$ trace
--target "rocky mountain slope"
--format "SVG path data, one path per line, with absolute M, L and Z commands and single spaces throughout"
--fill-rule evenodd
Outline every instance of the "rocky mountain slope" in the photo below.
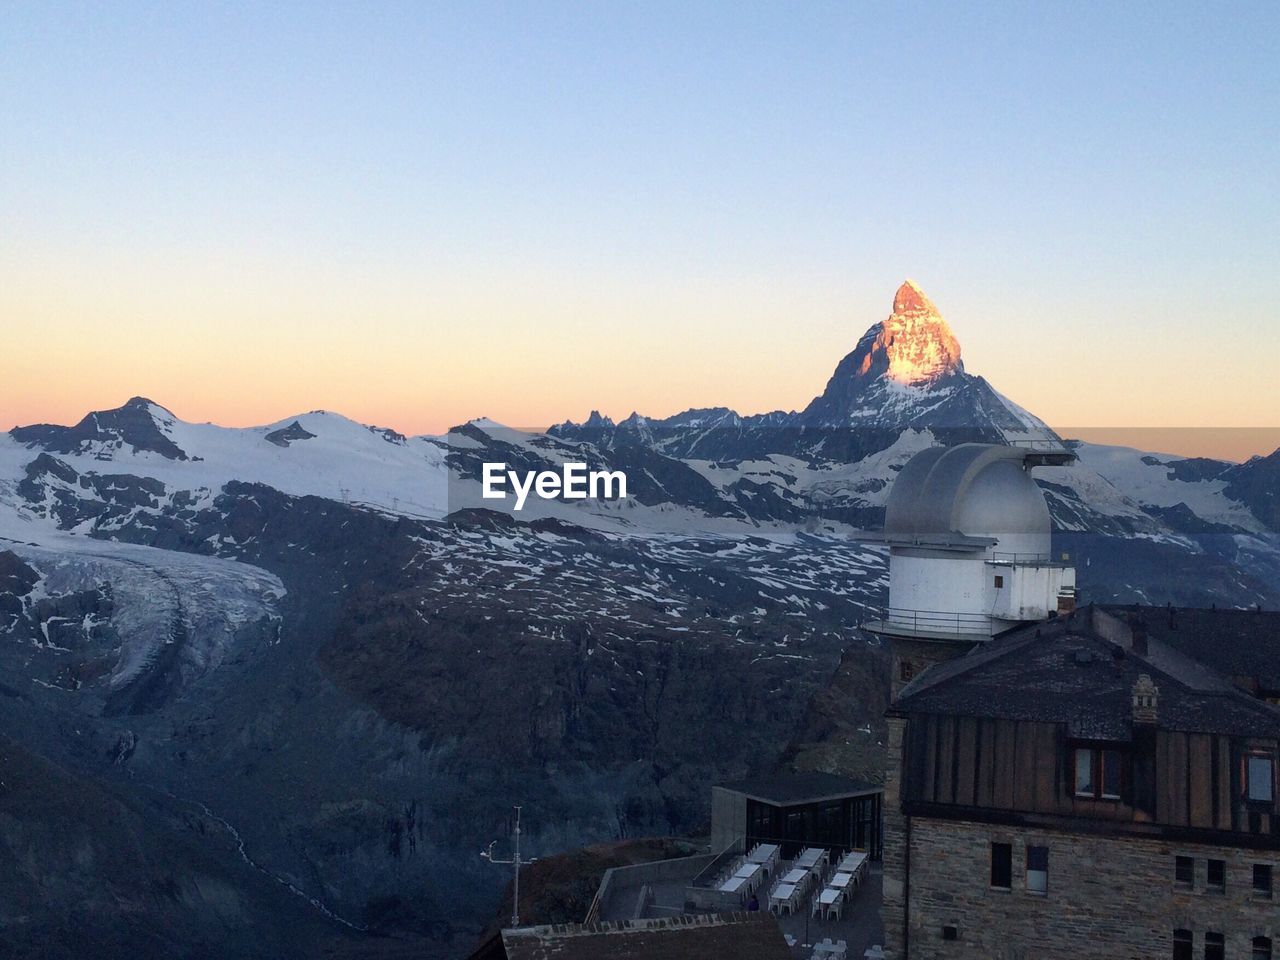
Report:
M 477 419 L 441 437 L 407 437 L 318 410 L 247 430 L 188 423 L 143 397 L 68 426 L 22 426 L 0 437 L 0 731 L 11 745 L 6 770 L 43 770 L 53 793 L 84 790 L 101 817 L 49 803 L 38 826 L 50 859 L 31 858 L 36 799 L 6 816 L 0 787 L 0 853 L 26 864 L 21 884 L 0 887 L 0 920 L 57 940 L 81 888 L 52 881 L 84 842 L 109 845 L 114 817 L 148 850 L 132 882 L 163 893 L 136 896 L 132 938 L 107 955 L 169 957 L 174 903 L 192 911 L 202 938 L 231 927 L 282 956 L 392 947 L 425 956 L 459 956 L 491 917 L 506 877 L 475 854 L 504 830 L 511 803 L 525 804 L 528 849 L 539 856 L 612 839 L 700 832 L 707 819 L 710 783 L 793 763 L 877 778 L 886 692 L 884 652 L 857 627 L 885 597 L 884 551 L 857 535 L 878 525 L 894 474 L 922 446 L 964 439 L 1071 446 L 1079 461 L 1041 474 L 1063 549 L 1075 558 L 1086 599 L 1272 605 L 1280 601 L 1276 454 L 1237 465 L 1070 442 L 964 369 L 956 336 L 915 284 L 899 288 L 889 317 L 868 330 L 805 411 L 746 416 L 722 408 L 615 423 L 598 415 L 535 435 Z M 488 460 L 534 470 L 571 462 L 626 471 L 633 484 L 624 501 L 533 501 L 518 515 L 480 497 L 480 465 Z M 247 902 L 265 882 L 282 925 L 306 935 L 277 937 Z M 80 884 L 116 869 L 105 855 L 84 865 Z M 51 890 L 43 904 L 23 899 L 22 884 Z M 59 838 L 59 818 L 83 821 Z

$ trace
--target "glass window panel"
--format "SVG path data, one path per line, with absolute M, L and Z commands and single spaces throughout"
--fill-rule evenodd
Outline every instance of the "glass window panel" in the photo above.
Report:
M 1121 753 L 1116 750 L 1102 750 L 1102 774 L 1101 795 L 1106 798 L 1117 799 L 1121 796 Z
M 1271 758 L 1265 757 L 1252 756 L 1248 758 L 1247 777 L 1247 795 L 1249 800 L 1254 801 L 1270 802 L 1273 797 L 1273 763 Z
M 1048 848 L 1044 846 L 1028 846 L 1026 851 L 1027 855 L 1027 888 L 1030 893 L 1047 894 L 1048 861 Z
M 1012 844 L 992 842 L 991 847 L 991 887 L 1011 888 L 1012 868 Z
M 1225 861 L 1220 859 L 1209 859 L 1207 862 L 1207 882 L 1209 886 L 1221 887 L 1225 886 Z
M 1075 781 L 1075 789 L 1076 795 L 1094 796 L 1093 763 L 1093 749 L 1080 748 L 1075 751 L 1075 764 L 1076 768 Z
M 1187 856 L 1177 856 L 1175 859 L 1175 880 L 1179 883 L 1187 885 L 1192 885 L 1194 881 L 1194 858 Z
M 1269 896 L 1272 891 L 1272 869 L 1270 865 L 1260 864 L 1255 864 L 1253 867 L 1253 886 L 1255 891 L 1265 894 Z

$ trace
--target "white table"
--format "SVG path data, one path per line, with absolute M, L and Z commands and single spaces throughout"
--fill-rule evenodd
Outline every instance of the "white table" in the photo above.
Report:
M 821 905 L 825 907 L 832 905 L 839 900 L 842 895 L 842 891 L 838 889 L 828 887 L 823 889 L 819 895 L 818 900 Z
M 834 943 L 822 942 L 824 943 L 815 944 L 813 950 L 813 957 L 837 958 L 843 958 L 847 956 L 847 945 L 843 946 Z
M 736 878 L 749 879 L 757 873 L 761 867 L 761 863 L 751 862 L 741 864 L 733 876 Z
M 779 850 L 778 846 L 770 844 L 760 844 L 749 854 L 748 859 L 754 862 L 763 864 L 771 861 Z
M 817 864 L 825 855 L 825 851 L 820 848 L 807 848 L 796 858 L 795 865 L 800 867 L 809 868 Z
M 734 893 L 738 892 L 747 882 L 747 878 L 741 877 L 735 875 L 722 883 L 718 889 L 723 892 Z
M 828 883 L 828 887 L 843 891 L 851 884 L 854 878 L 854 874 L 850 872 L 837 872 Z
M 868 858 L 866 853 L 854 851 L 846 855 L 841 861 L 837 869 L 841 872 L 858 873 L 861 868 L 867 863 Z
M 770 897 L 770 902 L 771 906 L 781 906 L 786 905 L 790 910 L 794 911 L 794 899 L 797 885 L 783 882 L 779 884 Z
M 783 884 L 798 885 L 808 876 L 808 870 L 800 868 L 792 868 L 782 879 Z

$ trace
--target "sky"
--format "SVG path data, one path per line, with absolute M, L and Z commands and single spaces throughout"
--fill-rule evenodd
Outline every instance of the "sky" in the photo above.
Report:
M 1081 4 L 735 3 L 1 4 L 0 17 L 0 423 L 69 422 L 140 393 L 193 421 L 259 425 L 318 407 L 411 433 L 436 432 L 479 415 L 526 427 L 602 413 L 662 416 L 693 406 L 727 405 L 745 413 L 804 407 L 866 328 L 888 315 L 898 283 L 912 276 L 940 308 L 961 343 L 966 367 L 1056 427 L 1161 429 L 1184 436 L 1279 425 L 1280 4 Z M 1275 431 L 1237 430 L 1241 457 Z

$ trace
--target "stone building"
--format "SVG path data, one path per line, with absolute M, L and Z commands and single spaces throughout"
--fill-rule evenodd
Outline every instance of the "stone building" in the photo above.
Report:
M 1280 942 L 1280 916 L 1274 886 L 1280 866 L 1280 820 L 1276 805 L 1280 710 L 1270 702 L 1280 691 L 1280 615 L 1262 612 L 1089 607 L 1006 632 L 927 669 L 904 686 L 889 713 L 889 765 L 885 792 L 884 915 L 887 957 L 1025 960 L 1052 958 L 1270 958 Z

